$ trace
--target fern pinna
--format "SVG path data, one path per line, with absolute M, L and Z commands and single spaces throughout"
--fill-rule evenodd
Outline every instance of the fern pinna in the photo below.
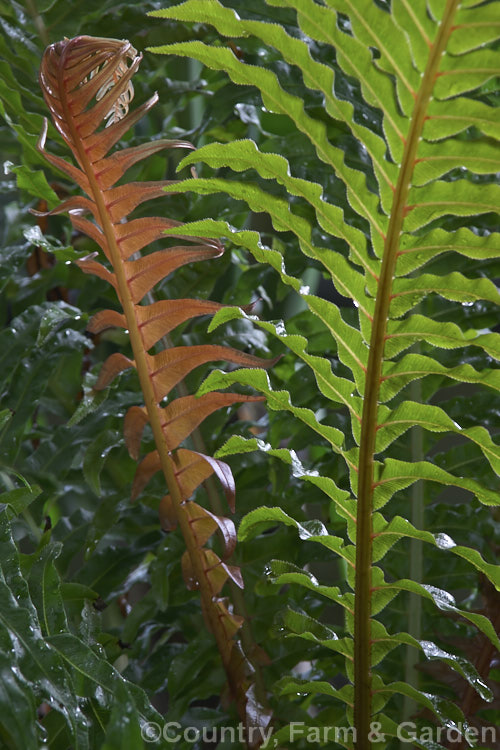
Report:
M 208 144 L 182 161 L 258 174 L 254 184 L 215 176 L 185 181 L 180 190 L 225 194 L 245 201 L 252 211 L 269 213 L 275 230 L 293 236 L 303 254 L 330 277 L 337 292 L 353 301 L 356 309 L 343 308 L 316 296 L 286 272 L 287 255 L 266 247 L 255 232 L 235 229 L 220 221 L 195 222 L 183 231 L 198 231 L 213 237 L 227 236 L 278 271 L 283 281 L 297 291 L 331 334 L 331 358 L 339 364 L 332 370 L 330 359 L 308 354 L 306 338 L 287 334 L 284 326 L 255 321 L 311 368 L 329 411 L 349 415 L 350 434 L 321 422 L 312 410 L 295 406 L 287 391 L 274 391 L 265 372 L 211 373 L 202 390 L 249 382 L 265 394 L 272 409 L 286 409 L 320 436 L 335 454 L 325 476 L 303 469 L 304 479 L 323 490 L 333 503 L 332 518 L 346 520 L 346 535 L 335 536 L 324 524 L 293 518 L 280 508 L 258 508 L 242 521 L 240 539 L 257 535 L 263 524 L 281 522 L 297 528 L 301 537 L 341 556 L 348 572 L 344 587 L 321 585 L 313 575 L 276 560 L 268 568 L 276 583 L 301 585 L 345 610 L 345 629 L 340 636 L 301 612 L 289 610 L 284 619 L 290 633 L 344 655 L 349 684 L 338 687 L 325 680 L 284 677 L 277 686 L 278 695 L 315 695 L 321 705 L 329 705 L 339 727 L 331 725 L 330 741 L 364 750 L 380 739 L 400 738 L 426 748 L 426 741 L 400 733 L 386 706 L 397 695 L 416 702 L 439 722 L 465 731 L 460 709 L 420 690 L 414 672 L 410 682 L 383 680 L 378 665 L 391 650 L 404 644 L 454 668 L 486 702 L 493 697 L 483 673 L 423 638 L 411 610 L 408 632 L 390 633 L 378 614 L 404 590 L 474 624 L 497 649 L 500 643 L 491 622 L 482 614 L 458 609 L 451 594 L 423 582 L 423 566 L 412 571 L 412 579 L 390 580 L 378 564 L 396 542 L 405 538 L 432 545 L 473 565 L 500 590 L 500 570 L 474 549 L 454 542 L 446 533 L 432 534 L 422 524 L 424 501 L 420 480 L 426 481 L 426 494 L 437 484 L 460 488 L 484 505 L 498 506 L 499 447 L 488 430 L 466 410 L 458 417 L 430 401 L 438 391 L 459 381 L 499 392 L 500 380 L 492 361 L 500 356 L 499 334 L 489 329 L 500 294 L 486 273 L 498 271 L 498 238 L 491 215 L 498 210 L 500 192 L 493 179 L 500 166 L 498 116 L 491 105 L 492 78 L 498 74 L 498 4 L 468 0 L 265 0 L 287 20 L 287 26 L 259 20 L 240 2 L 237 13 L 217 0 L 191 0 L 150 14 L 158 18 L 209 24 L 217 30 L 213 44 L 193 40 L 154 48 L 155 53 L 193 57 L 211 69 L 225 71 L 234 83 L 257 88 L 266 111 L 291 120 L 295 143 L 302 141 L 317 158 L 308 181 L 305 167 L 246 140 Z M 474 461 L 482 454 L 481 482 L 451 461 L 439 462 L 431 432 L 470 444 Z M 266 69 L 220 43 L 220 34 L 234 40 L 252 36 L 252 43 L 271 47 Z M 261 449 L 300 468 L 285 449 L 234 437 L 217 455 Z M 297 68 L 314 104 L 308 108 L 297 94 Z M 479 300 L 487 320 L 467 315 L 460 305 L 472 306 Z M 245 313 L 220 310 L 213 325 Z M 334 482 L 339 462 L 348 470 L 349 481 Z M 335 185 L 345 188 L 345 210 L 336 204 Z M 423 438 L 405 442 L 405 433 L 416 426 Z M 275 741 L 292 739 L 286 726 L 275 735 Z M 353 155 L 345 146 L 345 131 L 354 145 Z M 424 314 L 435 308 L 440 320 Z M 415 506 L 404 519 L 409 499 Z M 390 500 L 390 517 L 381 512 Z M 266 191 L 265 180 L 279 183 Z M 341 720 L 340 704 L 347 708 Z
M 181 226 L 179 221 L 156 217 L 126 219 L 143 202 L 162 195 L 167 182 L 118 183 L 132 165 L 165 149 L 176 147 L 192 148 L 188 142 L 161 140 L 107 154 L 118 141 L 157 101 L 156 95 L 132 112 L 127 112 L 133 93 L 131 80 L 142 58 L 127 41 L 82 36 L 51 45 L 45 52 L 40 71 L 40 84 L 55 125 L 77 161 L 77 166 L 44 151 L 47 127 L 38 144 L 50 163 L 73 180 L 87 195 L 70 197 L 51 213 L 68 212 L 74 227 L 94 240 L 105 255 L 106 265 L 95 260 L 96 253 L 77 262 L 83 271 L 102 278 L 114 287 L 124 313 L 106 309 L 94 315 L 88 327 L 93 334 L 110 327 L 121 327 L 129 331 L 133 359 L 115 352 L 103 364 L 95 389 L 105 389 L 117 374 L 130 367 L 136 368 L 146 406 L 131 406 L 124 421 L 125 442 L 132 457 L 139 460 L 142 433 L 149 422 L 157 448 L 143 457 L 137 467 L 131 495 L 135 500 L 155 473 L 162 470 L 169 490 L 158 508 L 163 527 L 170 530 L 179 524 L 186 546 L 181 565 L 187 587 L 199 590 L 204 618 L 216 641 L 226 673 L 230 691 L 236 701 L 240 717 L 247 726 L 267 722 L 254 695 L 249 666 L 235 638 L 243 619 L 230 611 L 220 592 L 228 578 L 243 588 L 241 571 L 227 562 L 234 549 L 236 537 L 233 521 L 215 514 L 190 499 L 195 489 L 214 473 L 221 480 L 229 506 L 234 513 L 234 482 L 229 466 L 202 453 L 179 447 L 206 417 L 218 409 L 263 397 L 226 393 L 211 393 L 197 398 L 189 394 L 162 404 L 187 374 L 200 365 L 220 360 L 250 367 L 267 367 L 270 362 L 222 345 L 170 346 L 156 353 L 149 352 L 177 326 L 197 316 L 213 315 L 222 305 L 206 300 L 172 299 L 151 302 L 150 291 L 163 278 L 185 264 L 219 257 L 224 250 L 219 241 L 190 236 L 191 245 L 173 245 L 140 257 L 140 251 L 168 231 Z M 222 559 L 206 543 L 219 530 L 225 552 Z

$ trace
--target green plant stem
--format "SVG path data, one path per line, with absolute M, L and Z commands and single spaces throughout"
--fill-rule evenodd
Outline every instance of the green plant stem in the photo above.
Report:
M 33 19 L 34 24 L 37 31 L 43 44 L 47 46 L 49 45 L 49 36 L 43 18 L 39 13 L 34 0 L 27 0 L 26 3 L 29 12 Z
M 357 513 L 354 638 L 354 720 L 357 750 L 366 750 L 372 746 L 369 736 L 372 712 L 371 661 L 371 612 L 372 520 L 374 481 L 374 461 L 378 423 L 379 394 L 392 287 L 404 218 L 411 208 L 407 203 L 418 146 L 422 133 L 427 110 L 442 56 L 449 36 L 459 0 L 448 0 L 443 15 L 435 41 L 430 50 L 426 69 L 416 98 L 408 135 L 405 144 L 386 237 L 373 319 L 363 407 L 360 444 Z

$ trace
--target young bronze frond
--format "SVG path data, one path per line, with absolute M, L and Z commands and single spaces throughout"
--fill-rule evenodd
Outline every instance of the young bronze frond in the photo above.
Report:
M 207 345 L 170 347 L 154 353 L 151 348 L 180 324 L 201 315 L 213 314 L 222 306 L 215 302 L 185 299 L 150 302 L 150 292 L 162 279 L 185 264 L 219 257 L 224 252 L 221 242 L 200 237 L 189 238 L 190 244 L 171 246 L 140 256 L 140 251 L 182 222 L 162 217 L 128 218 L 142 202 L 162 195 L 166 182 L 118 183 L 132 165 L 166 148 L 194 148 L 186 141 L 160 140 L 108 154 L 114 145 L 157 101 L 157 94 L 133 111 L 128 110 L 133 97 L 132 78 L 143 57 L 126 41 L 82 36 L 51 45 L 45 52 L 40 71 L 40 84 L 55 126 L 74 155 L 76 166 L 45 152 L 46 127 L 38 143 L 49 162 L 78 184 L 85 195 L 73 196 L 61 204 L 54 212 L 68 212 L 74 228 L 88 235 L 102 251 L 102 262 L 96 259 L 98 252 L 79 261 L 82 271 L 99 276 L 114 287 L 123 312 L 100 310 L 90 322 L 89 329 L 93 334 L 117 325 L 129 331 L 133 359 L 119 353 L 112 354 L 102 366 L 96 389 L 106 388 L 116 375 L 128 367 L 137 369 L 145 405 L 131 407 L 125 418 L 125 441 L 132 458 L 140 458 L 142 432 L 149 422 L 157 446 L 139 462 L 131 493 L 135 500 L 155 473 L 162 470 L 169 490 L 158 508 L 163 526 L 170 528 L 179 525 L 187 548 L 181 564 L 188 588 L 199 590 L 205 621 L 215 638 L 227 676 L 229 687 L 243 721 L 248 725 L 269 721 L 256 707 L 245 659 L 234 636 L 241 625 L 241 618 L 233 614 L 219 594 L 227 579 L 243 587 L 240 570 L 226 563 L 237 542 L 233 523 L 190 500 L 196 488 L 213 474 L 221 481 L 230 507 L 234 511 L 234 483 L 229 466 L 202 453 L 179 446 L 215 410 L 260 397 L 214 392 L 198 398 L 188 395 L 173 400 L 170 392 L 195 368 L 212 361 L 224 360 L 249 367 L 268 367 L 272 363 L 224 346 Z M 223 539 L 224 560 L 205 544 L 217 530 Z M 168 406 L 160 405 L 167 396 Z

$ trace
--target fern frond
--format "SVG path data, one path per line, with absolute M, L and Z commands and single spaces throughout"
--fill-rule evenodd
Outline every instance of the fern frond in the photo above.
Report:
M 168 229 L 176 239 L 182 223 L 165 217 L 128 218 L 138 205 L 162 194 L 173 182 L 118 183 L 130 166 L 168 147 L 193 148 L 188 142 L 164 140 L 108 154 L 111 148 L 157 101 L 156 95 L 133 111 L 128 111 L 133 95 L 132 78 L 142 59 L 128 42 L 83 36 L 51 45 L 44 54 L 40 71 L 40 84 L 55 125 L 75 158 L 76 166 L 48 154 L 48 161 L 73 179 L 87 195 L 71 197 L 51 213 L 68 212 L 74 227 L 94 240 L 104 254 L 104 265 L 94 259 L 97 253 L 77 261 L 82 271 L 98 276 L 113 286 L 124 313 L 102 310 L 90 321 L 89 330 L 97 332 L 116 325 L 129 331 L 133 359 L 117 352 L 109 356 L 101 369 L 95 390 L 105 389 L 121 371 L 132 367 L 137 371 L 146 407 L 131 407 L 125 418 L 125 440 L 131 456 L 140 457 L 142 431 L 149 422 L 157 446 L 139 462 L 132 487 L 132 499 L 136 499 L 156 472 L 163 472 L 169 490 L 161 505 L 160 518 L 179 524 L 186 546 L 183 567 L 187 587 L 199 590 L 204 618 L 217 643 L 231 693 L 246 726 L 267 724 L 270 716 L 255 701 L 251 679 L 247 675 L 248 662 L 233 637 L 242 625 L 242 618 L 231 613 L 219 594 L 227 579 L 243 587 L 242 573 L 205 546 L 210 537 L 220 530 L 227 559 L 236 543 L 234 524 L 191 501 L 195 489 L 213 474 L 220 480 L 230 507 L 234 513 L 234 481 L 229 467 L 221 461 L 180 446 L 210 413 L 238 402 L 261 400 L 261 396 L 214 393 L 199 399 L 189 396 L 160 403 L 185 376 L 198 366 L 220 359 L 249 367 L 269 367 L 275 360 L 267 361 L 228 347 L 211 345 L 168 347 L 157 353 L 150 353 L 153 346 L 182 322 L 201 315 L 212 315 L 222 307 L 216 302 L 181 299 L 141 304 L 158 282 L 185 264 L 216 258 L 224 252 L 219 240 L 189 235 L 189 245 L 176 245 L 141 256 L 140 251 L 152 242 L 163 238 Z M 44 153 L 46 127 L 38 147 Z
M 411 636 L 385 635 L 375 616 L 402 589 L 430 598 L 446 611 L 445 597 L 416 583 L 390 587 L 375 564 L 391 548 L 380 541 L 406 537 L 435 544 L 440 551 L 459 555 L 499 587 L 498 570 L 473 551 L 435 537 L 396 517 L 388 521 L 374 512 L 419 480 L 463 488 L 485 505 L 498 505 L 498 494 L 492 489 L 500 472 L 498 441 L 488 428 L 466 419 L 464 424 L 435 403 L 417 403 L 416 391 L 404 387 L 421 379 L 429 402 L 443 385 L 458 381 L 498 390 L 498 370 L 489 359 L 500 359 L 499 334 L 463 315 L 461 306 L 482 305 L 489 311 L 500 299 L 496 286 L 478 261 L 499 258 L 498 232 L 478 230 L 479 217 L 497 213 L 500 193 L 492 177 L 500 171 L 498 116 L 481 95 L 500 71 L 494 45 L 500 34 L 494 4 L 454 0 L 404 1 L 383 4 L 370 0 L 267 0 L 267 5 L 296 11 L 297 32 L 294 36 L 277 24 L 243 18 L 216 0 L 188 0 L 182 4 L 152 13 L 157 18 L 208 22 L 224 37 L 253 37 L 299 69 L 306 87 L 322 94 L 325 109 L 321 120 L 310 113 L 277 73 L 239 60 L 228 48 L 193 41 L 157 47 L 154 52 L 193 57 L 212 69 L 225 71 L 233 82 L 259 90 L 264 108 L 289 118 L 315 151 L 319 160 L 344 184 L 349 205 L 359 220 L 354 228 L 314 175 L 309 180 L 281 155 L 262 152 L 250 141 L 206 145 L 183 160 L 184 165 L 200 162 L 215 170 L 229 167 L 245 174 L 245 182 L 214 176 L 189 181 L 180 188 L 200 193 L 225 193 L 270 216 L 275 231 L 290 232 L 303 254 L 327 273 L 337 291 L 353 300 L 358 310 L 352 315 L 317 297 L 286 273 L 287 258 L 255 242 L 255 236 L 214 222 L 201 224 L 215 237 L 225 235 L 277 270 L 284 282 L 295 289 L 332 335 L 332 353 L 350 374 L 339 378 L 327 358 L 308 354 L 306 339 L 288 334 L 283 323 L 255 323 L 282 342 L 312 370 L 320 391 L 335 408 L 340 404 L 349 415 L 352 437 L 345 446 L 308 411 L 297 408 L 286 391 L 274 391 L 263 373 L 254 380 L 272 408 L 285 409 L 329 442 L 336 460 L 344 461 L 349 472 L 350 495 L 345 497 L 322 478 L 295 463 L 295 454 L 253 440 L 254 447 L 287 462 L 300 477 L 321 487 L 343 517 L 349 519 L 355 497 L 356 524 L 348 520 L 349 545 L 322 529 L 315 540 L 348 562 L 348 581 L 354 592 L 354 614 L 346 616 L 346 628 L 354 640 L 347 646 L 332 633 L 322 638 L 317 627 L 289 616 L 289 631 L 346 654 L 346 671 L 355 686 L 341 694 L 329 686 L 317 690 L 353 705 L 358 749 L 370 748 L 369 729 L 374 712 L 393 734 L 395 728 L 382 712 L 389 695 L 396 691 L 430 707 L 417 689 L 399 683 L 386 687 L 373 667 L 395 644 L 410 643 Z M 446 435 L 473 443 L 489 465 L 484 484 L 445 469 L 433 458 L 431 434 Z M 367 174 L 346 165 L 344 154 L 328 137 L 328 122 L 345 124 L 370 163 L 369 175 L 377 193 L 367 188 Z M 365 109 L 381 117 L 382 125 L 364 122 L 352 104 L 337 96 L 336 85 L 343 78 L 357 82 Z M 401 436 L 417 425 L 424 431 L 426 451 L 412 460 L 401 461 Z M 286 519 L 279 509 L 261 509 L 247 517 L 295 526 L 301 538 L 313 538 L 304 523 Z M 213 373 L 201 391 L 249 380 L 243 371 L 229 375 Z M 432 709 L 440 720 L 460 721 L 460 711 L 432 701 Z M 251 442 L 233 438 L 220 454 L 250 450 Z M 271 180 L 278 183 L 291 199 L 279 198 L 264 186 Z M 469 621 L 492 637 L 491 622 L 468 617 Z M 315 588 L 309 576 L 293 571 L 297 584 Z M 322 247 L 316 245 L 313 222 L 303 217 L 313 215 L 321 231 Z M 214 324 L 243 314 L 227 310 L 218 312 Z M 469 347 L 474 350 L 477 367 L 459 358 Z M 431 305 L 441 311 L 439 320 L 424 314 Z M 321 63 L 308 39 L 322 46 Z M 482 691 L 469 669 L 470 684 Z M 285 678 L 286 685 L 297 685 L 296 678 Z M 246 520 L 239 533 L 246 537 Z M 297 202 L 307 210 L 294 211 Z M 309 681 L 306 690 L 316 692 Z

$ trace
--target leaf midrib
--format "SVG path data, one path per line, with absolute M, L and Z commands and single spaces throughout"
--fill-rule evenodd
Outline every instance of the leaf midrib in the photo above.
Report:
M 355 661 L 354 672 L 355 694 L 355 723 L 360 748 L 370 747 L 369 732 L 372 707 L 371 682 L 371 623 L 372 524 L 374 463 L 378 405 L 390 299 L 405 212 L 419 141 L 422 134 L 428 105 L 431 97 L 442 54 L 445 48 L 459 0 L 448 0 L 426 67 L 417 96 L 407 139 L 405 145 L 388 228 L 375 307 L 367 372 L 360 443 L 356 545 L 355 620 Z

